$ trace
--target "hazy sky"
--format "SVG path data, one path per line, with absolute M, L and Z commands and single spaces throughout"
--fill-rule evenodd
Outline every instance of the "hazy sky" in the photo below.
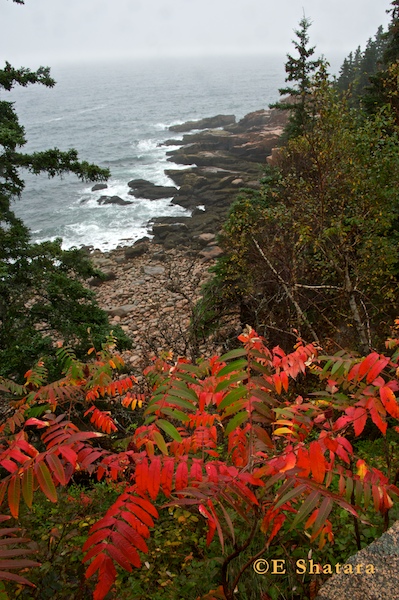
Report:
M 207 54 L 284 54 L 290 51 L 293 32 L 304 12 L 313 22 L 310 32 L 311 43 L 317 47 L 317 54 L 323 54 L 328 58 L 334 55 L 345 56 L 359 45 L 363 47 L 369 37 L 373 37 L 380 24 L 386 25 L 390 20 L 385 11 L 390 7 L 390 0 L 112 0 L 26 0 L 23 7 L 9 0 L 0 0 L 0 20 L 1 26 L 0 61 L 8 60 L 15 65 L 34 66 L 83 59 L 155 56 L 189 56 Z

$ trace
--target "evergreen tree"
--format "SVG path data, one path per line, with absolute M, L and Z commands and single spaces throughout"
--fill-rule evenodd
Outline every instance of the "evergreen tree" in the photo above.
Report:
M 371 83 L 363 99 L 363 104 L 365 108 L 369 113 L 374 114 L 382 105 L 390 105 L 396 116 L 396 121 L 399 125 L 399 96 L 398 92 L 399 68 L 399 0 L 393 0 L 391 3 L 392 8 L 387 11 L 391 16 L 391 21 L 385 36 L 385 46 L 382 53 L 381 68 L 374 76 L 369 79 Z
M 317 72 L 324 74 L 327 64 L 323 59 L 311 60 L 315 51 L 315 47 L 309 47 L 309 39 L 308 30 L 311 25 L 311 21 L 304 16 L 299 23 L 299 29 L 294 31 L 298 39 L 293 41 L 294 47 L 298 54 L 297 58 L 287 53 L 288 60 L 285 65 L 285 70 L 287 74 L 286 82 L 294 82 L 294 85 L 279 89 L 280 96 L 289 95 L 291 98 L 287 101 L 281 101 L 270 105 L 270 108 L 277 108 L 291 111 L 290 120 L 287 129 L 288 137 L 293 137 L 302 134 L 314 113 L 310 108 L 309 100 L 314 82 L 314 77 Z
M 38 244 L 31 244 L 29 230 L 12 210 L 12 202 L 19 197 L 25 186 L 21 173 L 25 169 L 34 174 L 45 172 L 51 177 L 71 172 L 84 181 L 106 180 L 110 173 L 92 164 L 79 161 L 76 150 L 62 152 L 56 148 L 41 152 L 24 153 L 20 150 L 26 143 L 24 128 L 20 124 L 12 103 L 1 99 L 0 104 L 0 374 L 20 377 L 33 361 L 41 357 L 54 355 L 54 340 L 58 338 L 72 344 L 78 351 L 87 349 L 90 339 L 95 339 L 97 343 L 109 333 L 108 317 L 96 304 L 93 294 L 82 285 L 81 281 L 96 273 L 82 250 L 62 251 L 60 240 Z M 6 61 L 5 68 L 0 70 L 0 93 L 9 91 L 17 85 L 41 84 L 51 88 L 55 83 L 48 68 L 40 67 L 36 72 L 25 68 L 15 69 Z M 126 343 L 127 339 L 120 330 L 121 337 Z M 23 4 L 23 0 L 12 0 L 18 4 Z
M 360 106 L 361 99 L 370 83 L 370 78 L 374 76 L 381 67 L 384 52 L 386 45 L 386 35 L 380 25 L 374 39 L 369 39 L 363 53 L 359 45 L 354 56 L 352 52 L 345 58 L 341 67 L 339 76 L 336 82 L 336 87 L 340 92 L 351 91 L 351 104 L 355 106 Z

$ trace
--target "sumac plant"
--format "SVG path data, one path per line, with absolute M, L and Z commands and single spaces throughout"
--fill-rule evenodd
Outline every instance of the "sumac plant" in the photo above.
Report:
M 335 541 L 331 515 L 334 508 L 347 511 L 356 519 L 372 508 L 386 516 L 399 492 L 383 473 L 355 456 L 351 440 L 363 434 L 366 424 L 385 435 L 389 426 L 398 429 L 398 339 L 392 338 L 387 343 L 388 356 L 371 351 L 365 358 L 343 353 L 324 358 L 316 346 L 299 341 L 289 355 L 278 347 L 272 349 L 249 327 L 239 337 L 241 348 L 193 364 L 184 359 L 156 359 L 146 371 L 152 390 L 143 404 L 144 420 L 128 437 L 126 451 L 112 451 L 112 436 L 121 427 L 113 415 L 118 403 L 130 410 L 136 403 L 135 380 L 130 376 L 117 376 L 123 361 L 114 350 L 112 339 L 97 353 L 93 348 L 87 363 L 79 362 L 67 348 L 58 350 L 64 373 L 62 380 L 46 385 L 46 371 L 41 363 L 26 374 L 26 383 L 21 386 L 2 380 L 0 391 L 8 411 L 1 426 L 0 449 L 1 480 L 0 492 L 2 520 L 10 516 L 17 520 L 21 501 L 31 508 L 36 490 L 41 490 L 51 502 L 57 502 L 57 488 L 68 485 L 75 473 L 85 471 L 99 480 L 120 481 L 120 496 L 102 518 L 91 527 L 83 547 L 87 578 L 95 577 L 94 600 L 102 600 L 113 588 L 119 567 L 129 572 L 140 568 L 160 509 L 177 504 L 199 513 L 207 523 L 207 545 L 218 539 L 223 556 L 218 597 L 231 600 L 245 570 L 273 544 L 301 528 L 311 543 L 318 543 L 320 548 Z M 30 552 L 24 548 L 11 551 L 0 545 L 0 578 L 26 583 L 26 579 L 10 570 L 35 566 L 31 559 L 9 559 Z M 256 534 L 261 536 L 263 547 L 258 546 L 244 565 L 235 562 L 240 553 L 249 551 Z M 16 528 L 0 530 L 8 545 Z M 321 392 L 298 395 L 298 390 L 321 388 Z M 237 527 L 246 532 L 247 540 L 237 539 Z M 25 544 L 26 538 L 15 538 L 15 545 Z M 111 436 L 109 445 L 101 442 Z

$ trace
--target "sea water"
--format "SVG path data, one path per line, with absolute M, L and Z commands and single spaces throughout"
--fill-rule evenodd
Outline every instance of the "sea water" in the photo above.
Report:
M 284 85 L 284 57 L 268 56 L 225 58 L 136 60 L 128 62 L 63 65 L 51 69 L 57 84 L 51 89 L 38 85 L 2 93 L 2 99 L 13 101 L 21 122 L 25 128 L 28 142 L 22 151 L 33 152 L 55 147 L 61 150 L 77 149 L 79 158 L 110 169 L 111 175 L 107 190 L 92 192 L 93 183 L 83 182 L 71 175 L 50 179 L 46 175 L 34 176 L 28 173 L 22 174 L 27 185 L 21 197 L 13 206 L 15 211 L 31 229 L 33 241 L 62 238 L 64 248 L 87 245 L 106 250 L 131 243 L 146 234 L 150 220 L 158 216 L 191 214 L 181 207 L 171 204 L 171 198 L 153 201 L 128 195 L 130 180 L 140 178 L 162 185 L 174 185 L 165 174 L 165 169 L 180 167 L 168 161 L 166 152 L 174 146 L 161 146 L 165 140 L 174 138 L 177 145 L 182 136 L 168 130 L 170 125 L 222 114 L 233 114 L 239 119 L 249 112 L 265 108 L 279 98 L 278 89 Z M 97 204 L 101 194 L 119 196 L 134 203 L 126 206 Z

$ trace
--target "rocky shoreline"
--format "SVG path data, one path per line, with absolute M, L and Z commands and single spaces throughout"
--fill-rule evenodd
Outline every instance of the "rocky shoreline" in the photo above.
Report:
M 125 363 L 140 375 L 143 368 L 149 364 L 152 357 L 166 351 L 172 350 L 174 355 L 193 357 L 223 352 L 224 348 L 213 340 L 201 341 L 193 337 L 190 326 L 194 306 L 201 294 L 201 287 L 210 277 L 209 268 L 215 261 L 200 256 L 198 252 L 182 247 L 166 250 L 160 245 L 145 241 L 135 246 L 113 250 L 108 253 L 94 252 L 91 257 L 93 264 L 106 275 L 105 281 L 95 278 L 89 282 L 95 292 L 98 303 L 108 313 L 111 326 L 119 325 L 131 339 L 133 344 L 131 349 L 122 353 Z M 238 318 L 232 318 L 230 323 L 225 326 L 226 333 L 232 332 L 233 337 L 238 334 Z M 131 256 L 131 251 L 140 246 L 140 254 Z
M 241 188 L 258 189 L 263 166 L 277 145 L 286 122 L 286 114 L 275 109 L 258 111 L 247 115 L 237 123 L 233 115 L 222 115 L 171 127 L 175 131 L 196 131 L 183 136 L 183 140 L 168 140 L 165 144 L 170 146 L 179 144 L 180 148 L 168 151 L 169 161 L 182 165 L 190 165 L 185 169 L 172 169 L 165 171 L 176 186 L 161 187 L 144 180 L 129 181 L 130 195 L 152 199 L 173 197 L 172 202 L 192 210 L 192 217 L 162 217 L 154 219 L 151 230 L 152 239 L 145 238 L 128 247 L 105 253 L 93 250 L 91 257 L 95 266 L 105 273 L 106 280 L 94 278 L 89 283 L 95 291 L 99 305 L 109 313 L 111 325 L 120 325 L 133 341 L 133 349 L 124 353 L 125 361 L 135 369 L 140 369 L 148 363 L 152 355 L 171 349 L 175 354 L 193 356 L 215 352 L 223 352 L 224 348 L 211 339 L 204 343 L 193 338 L 190 327 L 193 308 L 201 293 L 201 286 L 210 278 L 209 269 L 223 252 L 217 245 L 217 234 L 225 220 L 230 206 Z M 237 316 L 232 316 L 231 321 L 225 325 L 224 337 L 237 335 L 240 327 Z M 118 198 L 101 195 L 99 202 L 120 204 Z M 104 183 L 92 189 L 105 191 Z

